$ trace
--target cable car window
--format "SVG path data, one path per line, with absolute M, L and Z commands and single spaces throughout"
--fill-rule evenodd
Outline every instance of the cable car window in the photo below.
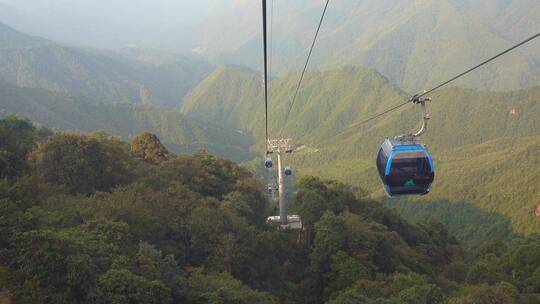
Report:
M 430 169 L 429 160 L 425 157 L 421 158 L 408 158 L 394 159 L 392 162 L 390 174 L 391 176 L 399 178 L 399 177 L 410 178 L 420 178 L 430 173 Z

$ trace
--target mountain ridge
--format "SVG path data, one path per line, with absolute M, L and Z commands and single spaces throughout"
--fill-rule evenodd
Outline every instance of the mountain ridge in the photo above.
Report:
M 179 107 L 183 97 L 189 90 L 210 73 L 214 66 L 209 63 L 185 57 L 167 63 L 153 64 L 134 59 L 116 52 L 66 46 L 51 42 L 44 44 L 38 44 L 28 47 L 0 48 L 0 78 L 5 81 L 21 87 L 43 88 L 52 91 L 56 91 L 76 96 L 84 96 L 89 98 L 106 102 L 128 102 L 136 104 L 150 104 L 170 109 Z M 16 37 L 26 37 L 25 34 L 11 30 Z M 0 36 L 5 33 L 0 27 Z
M 24 34 L 0 22 L 0 49 L 9 48 L 27 48 L 51 44 L 52 42 L 40 37 Z
M 458 73 L 533 34 L 530 30 L 540 26 L 540 8 L 535 0 L 514 0 L 502 1 L 480 0 L 422 0 L 366 1 L 349 0 L 333 3 L 329 6 L 310 67 L 317 69 L 325 68 L 330 69 L 347 64 L 372 67 L 397 83 L 405 90 L 410 92 L 423 90 Z M 127 44 L 124 39 L 116 39 L 119 43 L 118 48 L 129 46 L 142 47 L 155 47 L 200 55 L 218 64 L 239 64 L 260 68 L 262 55 L 262 43 L 260 37 L 260 8 L 258 4 L 244 1 L 226 3 L 212 3 L 202 10 L 203 4 L 199 4 L 199 10 L 203 21 L 194 21 L 192 25 L 177 26 L 168 23 L 157 35 L 132 35 L 133 28 L 126 29 L 126 38 L 132 42 Z M 272 53 L 273 57 L 271 70 L 276 77 L 301 70 L 325 1 L 320 0 L 307 2 L 298 0 L 290 0 L 287 5 L 276 5 L 273 17 Z M 497 62 L 481 71 L 474 77 L 463 80 L 457 85 L 488 90 L 503 90 L 527 88 L 540 85 L 540 44 L 533 43 L 507 56 L 505 61 Z M 35 34 L 47 33 L 47 27 L 37 30 L 30 26 L 23 14 L 28 11 L 39 16 L 39 21 L 54 24 L 55 33 L 50 34 L 56 38 L 71 37 L 66 41 L 73 41 L 71 30 L 57 26 L 66 22 L 66 13 L 74 9 L 79 13 L 81 4 L 55 3 L 57 19 L 27 4 L 19 5 L 15 2 L 10 4 L 20 8 L 22 18 L 4 17 L 5 22 Z M 85 29 L 88 40 L 97 33 L 106 36 L 119 32 L 114 30 Z M 114 27 L 108 16 L 104 24 Z M 98 43 L 94 47 L 104 47 Z M 114 4 L 112 9 L 119 9 Z
M 236 161 L 243 161 L 252 157 L 248 151 L 252 141 L 249 136 L 240 133 L 235 130 L 210 126 L 171 111 L 165 111 L 149 106 L 138 106 L 127 103 L 119 104 L 111 104 L 95 101 L 85 98 L 75 98 L 61 93 L 48 91 L 43 89 L 21 88 L 0 81 L 0 113 L 20 115 L 47 127 L 67 131 L 90 132 L 100 130 L 128 139 L 144 131 L 154 132 L 160 136 L 165 144 L 175 152 L 192 153 L 204 148 L 218 155 L 230 158 Z

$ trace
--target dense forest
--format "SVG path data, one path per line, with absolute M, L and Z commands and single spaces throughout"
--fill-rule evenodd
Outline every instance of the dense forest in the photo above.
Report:
M 307 176 L 298 180 L 292 208 L 303 220 L 303 229 L 286 231 L 266 223 L 266 217 L 276 212 L 263 193 L 263 187 L 248 170 L 230 161 L 213 156 L 202 150 L 192 156 L 171 154 L 154 134 L 142 133 L 128 143 L 102 132 L 87 134 L 53 132 L 11 115 L 0 120 L 0 300 L 9 303 L 371 303 L 538 303 L 540 299 L 540 240 L 516 238 L 513 242 L 486 241 L 470 253 L 438 222 L 409 224 L 393 211 L 364 195 L 365 191 L 340 183 Z

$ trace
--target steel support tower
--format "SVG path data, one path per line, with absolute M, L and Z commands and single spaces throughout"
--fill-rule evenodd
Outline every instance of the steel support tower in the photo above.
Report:
M 292 150 L 291 139 L 276 139 L 274 140 L 268 140 L 267 147 L 267 153 L 270 154 L 277 153 L 278 169 L 278 179 L 279 197 L 279 201 L 280 217 L 281 225 L 288 225 L 288 207 L 286 199 L 286 193 L 282 160 L 283 156 L 287 153 L 292 153 L 293 149 Z

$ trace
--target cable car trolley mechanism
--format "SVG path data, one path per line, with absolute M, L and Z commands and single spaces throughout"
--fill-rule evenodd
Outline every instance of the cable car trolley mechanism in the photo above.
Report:
M 404 135 L 398 136 L 393 139 L 386 139 L 379 150 L 376 162 L 378 171 L 381 179 L 385 186 L 385 189 L 389 196 L 412 195 L 424 195 L 428 193 L 433 182 L 435 170 L 432 157 L 427 148 L 420 140 L 420 136 L 426 131 L 428 121 L 430 118 L 425 104 L 432 99 L 422 99 L 416 95 L 411 98 L 412 103 L 421 105 L 422 115 L 422 126 L 420 130 L 414 134 Z

